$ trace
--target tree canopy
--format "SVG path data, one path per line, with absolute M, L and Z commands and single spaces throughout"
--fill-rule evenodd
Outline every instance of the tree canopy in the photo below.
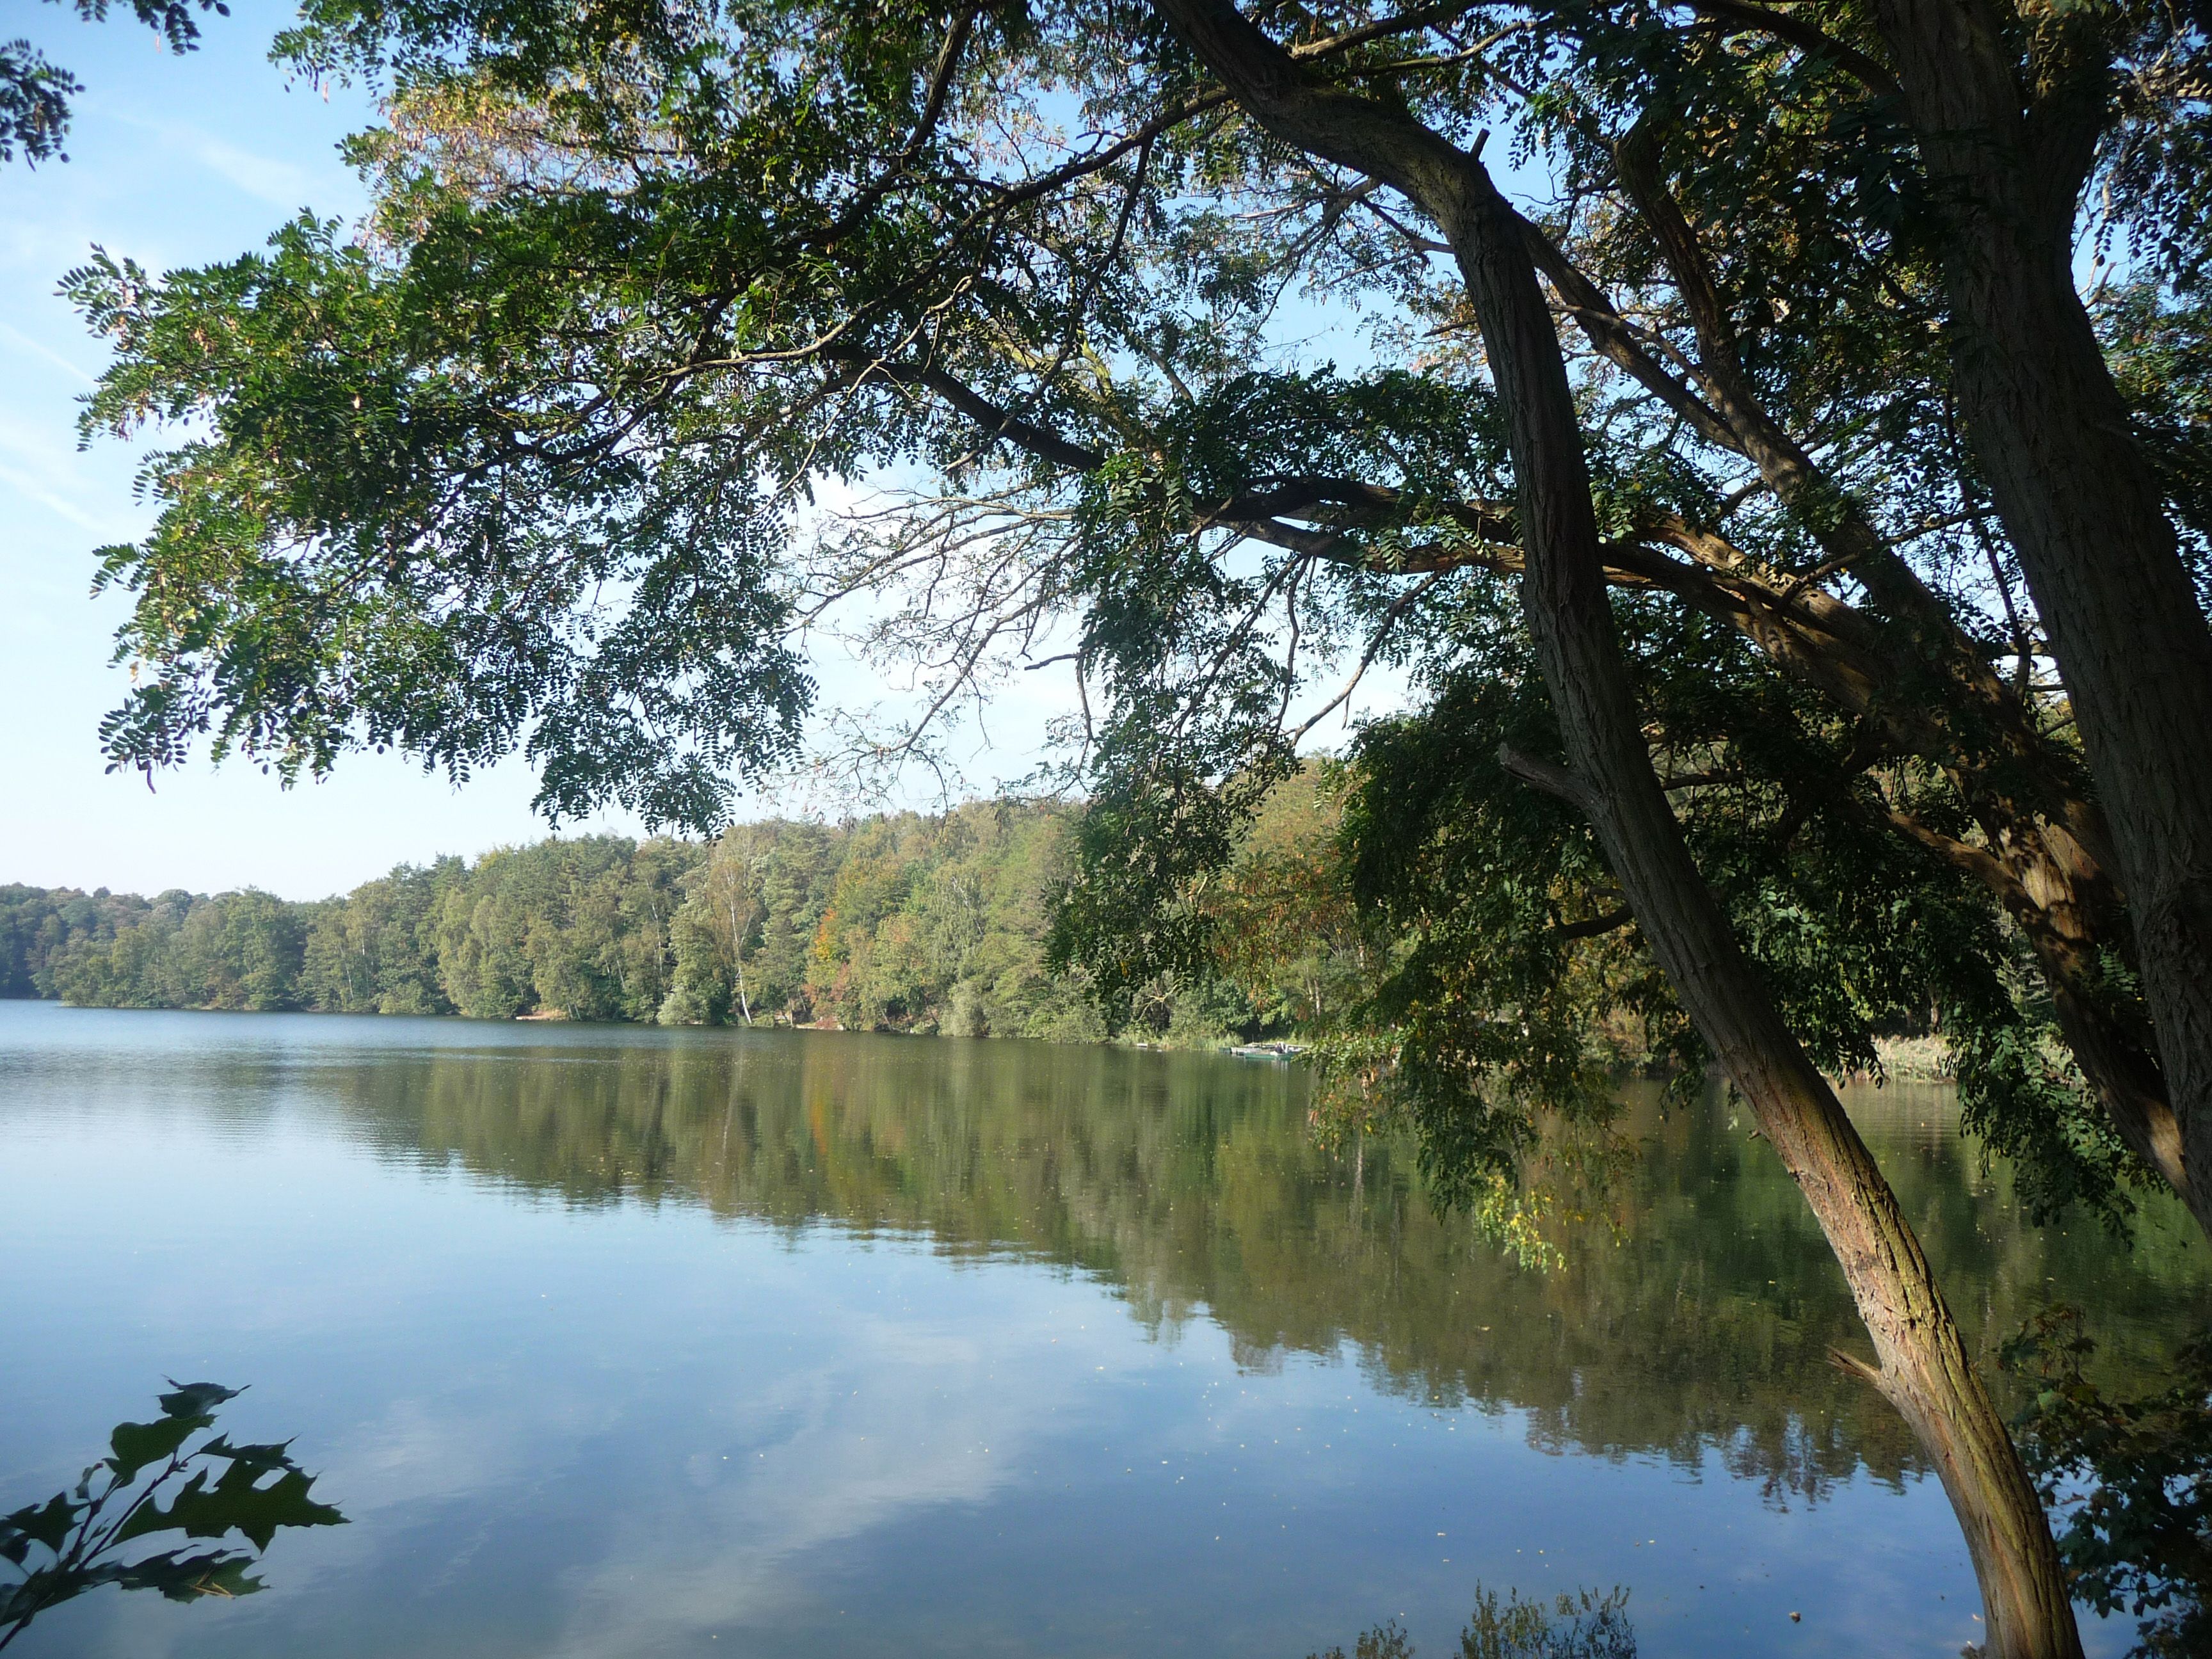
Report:
M 927 688 L 925 727 L 995 680 L 1062 656 L 1081 693 L 1066 767 L 1093 794 L 1054 945 L 1115 1005 L 1218 948 L 1212 894 L 1249 819 L 1352 676 L 1381 665 L 1411 686 L 1407 713 L 1360 736 L 1348 836 L 1376 987 L 1340 1051 L 1354 1109 L 1409 1109 L 1441 1164 L 1507 1182 L 1548 1106 L 1603 1128 L 1587 1032 L 1601 1018 L 1638 1018 L 1683 1061 L 1717 1056 L 1761 1115 L 1835 1237 L 1907 1417 L 2033 1504 L 1992 1414 L 1911 1336 L 1950 1327 L 1893 1197 L 1814 1067 L 1869 1060 L 1875 1033 L 1929 1011 L 1956 1040 L 1977 1126 L 2037 1170 L 2041 1200 L 2122 1208 L 2127 1180 L 2154 1173 L 2212 1224 L 2212 785 L 2180 731 L 2212 726 L 2203 387 L 2207 21 L 2200 9 L 2119 3 L 2050 13 L 1967 0 L 1850 0 L 1814 15 L 1729 0 L 1372 6 L 1075 0 L 1061 4 L 313 0 L 279 54 L 310 73 L 374 78 L 385 119 L 351 145 L 374 200 L 360 228 L 302 218 L 235 263 L 158 277 L 103 252 L 67 285 L 118 355 L 88 407 L 88 432 L 185 423 L 147 468 L 159 524 L 103 568 L 136 601 L 118 646 L 137 678 L 103 734 L 116 764 L 158 769 L 198 744 L 312 774 L 354 744 L 398 745 L 457 775 L 520 746 L 557 817 L 617 800 L 658 821 L 703 824 L 796 748 L 814 696 L 797 640 L 840 604 Z M 2007 1651 L 2077 1651 L 2048 1550 L 1991 1624 Z M 927 729 L 879 735 L 877 752 L 912 755 Z
M 1511 461 L 1463 291 L 1418 213 L 1368 179 L 1271 142 L 1148 8 L 541 7 L 314 6 L 279 49 L 311 71 L 380 76 L 388 118 L 353 146 L 377 187 L 368 227 L 296 222 L 258 256 L 160 279 L 102 254 L 70 286 L 119 355 L 87 416 L 93 430 L 204 416 L 210 430 L 154 458 L 159 528 L 105 567 L 137 598 L 119 648 L 142 672 L 104 735 L 118 764 L 169 764 L 196 741 L 313 773 L 353 744 L 397 744 L 459 775 L 519 744 L 541 763 L 546 810 L 571 816 L 611 799 L 672 823 L 712 823 L 739 781 L 791 756 L 814 695 L 793 640 L 833 600 L 875 605 L 874 644 L 920 670 L 941 720 L 961 693 L 1069 638 L 1087 714 L 1070 766 L 1101 798 L 1065 941 L 1131 985 L 1207 948 L 1199 887 L 1346 669 L 1380 662 L 1412 676 L 1418 713 L 1368 747 L 1466 781 L 1490 771 L 1499 738 L 1552 744 L 1511 594 L 1520 565 Z M 1855 15 L 1816 35 L 1764 15 L 1458 7 L 1277 18 L 1295 56 L 1354 87 L 1387 86 L 1442 133 L 1504 127 L 1536 191 L 1524 233 L 1570 332 L 1619 613 L 1669 794 L 1792 1017 L 1826 1061 L 1866 1064 L 1873 1032 L 1931 1004 L 1960 1041 L 1981 1126 L 2051 1171 L 2051 1194 L 2111 1200 L 2161 1089 L 2104 830 L 2014 557 L 1960 430 L 1923 176 Z M 2203 110 L 2171 76 L 2200 38 L 2163 12 L 2110 23 L 2124 83 L 2096 166 L 2130 186 L 2093 229 L 2124 262 L 2098 295 L 2112 353 L 2203 572 L 2194 162 Z M 1587 1021 L 1595 924 L 1622 909 L 1589 836 L 1534 803 L 1485 823 L 1489 866 L 1551 871 L 1453 939 L 1516 937 L 1510 972 L 1464 1008 L 1544 1004 Z M 1437 868 L 1397 856 L 1425 819 L 1364 815 L 1377 872 Z M 1431 942 L 1467 884 L 1412 892 L 1397 917 Z M 863 507 L 827 520 L 809 501 L 832 477 L 865 489 Z M 1630 998 L 1694 1042 L 1647 975 Z M 1390 1012 L 1419 1026 L 1413 977 Z

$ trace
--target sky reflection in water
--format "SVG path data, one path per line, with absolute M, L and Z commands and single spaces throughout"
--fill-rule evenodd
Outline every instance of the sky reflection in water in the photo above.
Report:
M 1534 1592 L 1625 1583 L 1644 1654 L 1952 1654 L 1978 1633 L 1971 1574 L 1944 1500 L 1885 1407 L 1825 1360 L 1829 1344 L 1859 1342 L 1840 1282 L 1792 1186 L 1723 1106 L 1638 1125 L 1657 1143 L 1632 1188 L 1626 1241 L 1590 1234 L 1553 1274 L 1524 1273 L 1425 1206 L 1403 1152 L 1371 1145 L 1358 1168 L 1309 1145 L 1297 1074 L 1255 1062 L 1003 1042 L 81 1011 L 0 1003 L 1 1509 L 69 1483 L 166 1375 L 252 1382 L 224 1415 L 238 1438 L 286 1439 L 352 1524 L 276 1540 L 255 1597 L 184 1606 L 103 1591 L 55 1611 L 9 1650 L 16 1656 L 1199 1655 L 1297 1659 L 1395 1614 L 1430 1655 L 1452 1644 L 1478 1583 Z M 1853 1101 L 1970 1325 L 1999 1335 L 2053 1295 L 2084 1302 L 2123 1372 L 2210 1301 L 2205 1251 L 2161 1210 L 2128 1261 L 2081 1231 L 2028 1231 L 1948 1128 L 1944 1095 L 1899 1087 Z M 2125 1649 L 2124 1625 L 2090 1632 L 2093 1652 Z

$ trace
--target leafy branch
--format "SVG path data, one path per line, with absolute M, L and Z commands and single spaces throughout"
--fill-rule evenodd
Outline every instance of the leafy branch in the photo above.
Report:
M 242 1391 L 205 1382 L 179 1385 L 172 1379 L 172 1391 L 159 1397 L 162 1415 L 153 1423 L 121 1423 L 112 1431 L 109 1455 L 86 1468 L 75 1487 L 0 1517 L 0 1556 L 23 1576 L 0 1589 L 0 1650 L 8 1646 L 43 1612 L 104 1585 L 156 1590 L 173 1601 L 244 1595 L 264 1587 L 250 1571 L 281 1528 L 343 1524 L 341 1512 L 309 1497 L 314 1479 L 292 1461 L 288 1443 L 238 1444 L 218 1434 L 191 1443 L 213 1426 L 215 1409 Z M 178 1546 L 129 1559 L 127 1547 L 143 1539 L 178 1533 L 185 1539 L 222 1540 L 234 1530 L 252 1547 Z

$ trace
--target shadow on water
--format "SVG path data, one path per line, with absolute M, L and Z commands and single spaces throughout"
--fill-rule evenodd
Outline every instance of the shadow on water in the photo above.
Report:
M 344 1524 L 342 1513 L 309 1496 L 315 1478 L 300 1468 L 289 1455 L 289 1443 L 236 1444 L 212 1431 L 216 1409 L 240 1392 L 210 1382 L 173 1383 L 155 1422 L 116 1425 L 107 1456 L 88 1467 L 76 1486 L 0 1517 L 0 1554 L 21 1577 L 0 1587 L 0 1650 L 8 1647 L 40 1614 L 101 1586 L 155 1590 L 174 1602 L 242 1596 L 264 1588 L 252 1572 L 279 1529 Z M 171 1547 L 146 1553 L 145 1544 L 166 1540 Z M 235 1532 L 250 1548 L 222 1542 Z M 215 1540 L 206 1548 L 173 1540 Z

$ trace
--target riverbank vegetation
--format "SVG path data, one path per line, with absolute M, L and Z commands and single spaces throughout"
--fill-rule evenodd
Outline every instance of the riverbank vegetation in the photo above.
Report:
M 400 867 L 341 896 L 300 903 L 252 890 L 209 896 L 0 887 L 0 994 L 56 998 L 80 1006 L 567 1018 L 687 1024 L 792 1024 L 927 1033 L 1100 1040 L 1116 1035 L 1179 1043 L 1290 1036 L 1311 1030 L 1349 1000 L 1358 945 L 1314 923 L 1340 888 L 1331 860 L 1337 804 L 1316 769 L 1278 793 L 1212 900 L 1224 945 L 1217 966 L 1181 975 L 1157 973 L 1110 1024 L 1081 968 L 1055 969 L 1049 959 L 1054 898 L 1071 872 L 1074 810 L 1050 801 L 975 802 L 937 816 L 887 813 L 836 825 L 777 820 L 738 826 L 713 842 L 588 836 Z

